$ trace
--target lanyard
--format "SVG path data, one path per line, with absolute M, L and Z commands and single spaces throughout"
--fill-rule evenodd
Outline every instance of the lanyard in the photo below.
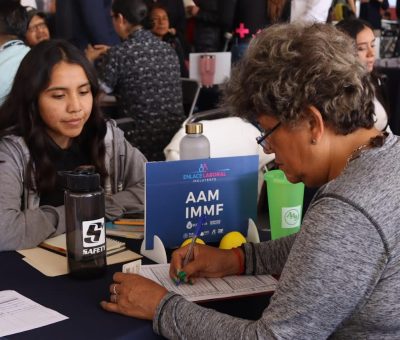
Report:
M 0 47 L 0 52 L 12 46 L 19 45 L 24 45 L 24 42 L 20 40 L 12 40 L 4 44 Z

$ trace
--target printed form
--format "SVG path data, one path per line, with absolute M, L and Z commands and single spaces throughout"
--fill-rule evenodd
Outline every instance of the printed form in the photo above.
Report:
M 193 302 L 198 301 L 212 300 L 233 297 L 273 292 L 276 288 L 277 280 L 269 275 L 258 275 L 254 276 L 240 275 L 231 276 L 220 278 L 196 278 L 194 284 L 181 283 L 177 286 L 172 280 L 169 275 L 169 264 L 157 264 L 153 265 L 145 265 L 141 267 L 140 274 L 141 275 L 157 282 L 168 290 L 173 291 L 183 296 L 188 300 Z
M 37 328 L 67 319 L 67 317 L 55 311 L 45 307 L 12 290 L 7 290 L 3 291 L 0 291 L 0 337 L 9 335 Z

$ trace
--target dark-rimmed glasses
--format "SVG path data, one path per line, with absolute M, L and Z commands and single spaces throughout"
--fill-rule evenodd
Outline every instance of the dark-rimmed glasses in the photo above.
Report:
M 281 124 L 281 122 L 278 122 L 273 128 L 267 131 L 262 132 L 261 136 L 256 137 L 257 144 L 261 145 L 264 149 L 268 150 L 268 144 L 267 139 Z
M 33 33 L 33 32 L 41 30 L 48 28 L 46 23 L 44 22 L 40 22 L 35 25 L 31 26 L 27 28 L 27 32 Z

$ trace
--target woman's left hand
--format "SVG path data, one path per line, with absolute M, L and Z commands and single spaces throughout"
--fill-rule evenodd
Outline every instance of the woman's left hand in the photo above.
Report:
M 139 275 L 133 274 L 127 274 L 118 272 L 113 275 L 114 283 L 110 285 L 110 302 L 104 301 L 101 302 L 101 306 L 107 311 L 114 312 L 138 318 L 152 320 L 154 317 L 156 309 L 160 302 L 167 292 L 166 289 L 153 281 Z

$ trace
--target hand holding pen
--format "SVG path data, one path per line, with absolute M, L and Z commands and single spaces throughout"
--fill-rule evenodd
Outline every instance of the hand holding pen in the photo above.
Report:
M 197 237 L 200 236 L 201 230 L 205 222 L 205 215 L 201 216 L 200 217 L 196 227 L 195 231 L 193 235 L 186 254 L 183 261 L 183 268 L 188 264 L 190 260 L 193 256 L 193 252 Z M 186 282 L 187 280 L 187 275 L 184 271 L 180 270 L 177 273 L 177 280 L 175 280 L 176 285 L 178 285 L 182 282 Z
M 239 269 L 238 259 L 234 251 L 201 244 L 194 244 L 192 250 L 192 254 L 189 253 L 189 247 L 190 246 L 176 249 L 172 254 L 169 274 L 175 284 L 179 284 L 182 282 L 190 282 L 193 278 L 208 277 L 206 278 L 221 277 L 237 274 Z M 188 262 L 184 267 L 183 264 L 187 255 L 188 255 Z M 178 275 L 181 271 L 185 274 L 180 274 L 180 278 Z

